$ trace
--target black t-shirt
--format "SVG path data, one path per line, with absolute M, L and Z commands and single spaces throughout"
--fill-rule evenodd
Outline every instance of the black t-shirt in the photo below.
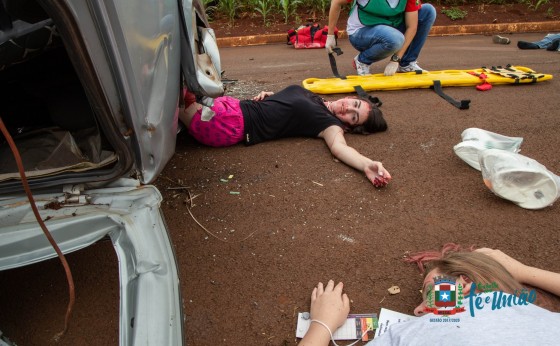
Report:
M 269 140 L 290 137 L 317 137 L 320 132 L 333 125 L 337 125 L 343 128 L 343 123 L 332 114 L 324 104 L 322 98 L 298 85 L 292 85 L 273 95 L 268 97 L 261 101 L 243 100 L 240 104 L 244 119 L 245 145 L 251 145 Z

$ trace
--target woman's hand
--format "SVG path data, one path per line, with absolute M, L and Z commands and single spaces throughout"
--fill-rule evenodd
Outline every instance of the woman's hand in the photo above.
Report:
M 272 95 L 275 93 L 268 91 L 261 91 L 258 95 L 253 98 L 254 101 L 258 101 L 262 100 L 267 97 Z
M 390 174 L 383 166 L 381 162 L 373 161 L 364 168 L 364 172 L 372 184 L 376 187 L 385 187 L 389 183 L 392 178 Z
M 343 287 L 342 281 L 335 286 L 333 280 L 329 280 L 328 284 L 324 288 L 322 283 L 319 283 L 314 289 L 311 296 L 311 306 L 310 310 L 311 318 L 323 322 L 330 328 L 333 333 L 346 321 L 350 308 L 350 303 L 347 295 L 342 293 Z
M 333 279 L 329 281 L 325 288 L 321 282 L 313 289 L 311 296 L 311 306 L 310 311 L 311 319 L 319 322 L 312 322 L 304 337 L 299 344 L 299 346 L 309 346 L 328 345 L 331 339 L 331 333 L 334 333 L 339 327 L 343 325 L 347 318 L 350 308 L 350 304 L 348 296 L 342 293 L 343 285 L 340 281 L 335 287 Z

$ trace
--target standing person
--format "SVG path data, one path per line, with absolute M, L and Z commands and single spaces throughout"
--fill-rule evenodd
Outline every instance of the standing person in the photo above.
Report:
M 334 101 L 327 101 L 300 86 L 292 85 L 276 93 L 263 91 L 251 100 L 240 100 L 227 96 L 216 98 L 211 109 L 196 103 L 194 95 L 188 92 L 185 95 L 185 109 L 179 116 L 191 135 L 198 141 L 209 146 L 224 147 L 243 142 L 248 146 L 269 140 L 291 137 L 318 137 L 324 139 L 331 152 L 335 157 L 349 166 L 365 173 L 366 177 L 377 187 L 386 186 L 392 177 L 381 163 L 367 158 L 345 143 L 344 132 L 368 134 L 387 130 L 387 125 L 377 105 L 365 98 L 348 97 Z
M 436 9 L 430 4 L 421 4 L 419 0 L 353 0 L 347 24 L 347 32 L 351 45 L 360 52 L 353 60 L 353 65 L 357 72 L 361 76 L 369 74 L 371 64 L 389 57 L 391 61 L 385 66 L 384 75 L 391 76 L 398 72 L 425 71 L 417 63 L 418 57 L 436 17 Z M 330 53 L 336 44 L 334 29 L 338 21 L 342 5 L 349 3 L 352 0 L 331 0 L 326 48 Z

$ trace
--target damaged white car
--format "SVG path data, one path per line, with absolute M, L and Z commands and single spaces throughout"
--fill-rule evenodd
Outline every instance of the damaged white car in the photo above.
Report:
M 5 0 L 0 2 L 0 92 L 3 101 L 1 114 L 4 135 L 0 139 L 0 270 L 12 269 L 56 257 L 56 253 L 39 224 L 29 199 L 24 192 L 22 181 L 27 179 L 40 218 L 63 253 L 79 250 L 107 237 L 112 240 L 119 259 L 120 287 L 120 345 L 180 345 L 184 343 L 182 305 L 177 267 L 173 249 L 160 208 L 162 196 L 155 187 L 147 184 L 154 180 L 174 153 L 182 88 L 186 86 L 208 104 L 224 92 L 220 76 L 220 61 L 216 41 L 199 0 L 148 1 L 126 0 Z M 25 176 L 21 177 L 14 151 L 19 152 Z

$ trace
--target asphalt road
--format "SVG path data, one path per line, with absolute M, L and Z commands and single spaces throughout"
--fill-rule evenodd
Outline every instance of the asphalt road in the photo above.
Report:
M 428 70 L 467 69 L 479 68 L 483 66 L 504 65 L 508 64 L 526 66 L 543 73 L 558 74 L 560 57 L 559 53 L 542 50 L 519 50 L 516 45 L 518 40 L 535 41 L 542 39 L 546 33 L 502 35 L 511 39 L 511 45 L 493 44 L 491 36 L 479 35 L 436 37 L 429 37 L 419 59 L 420 66 Z M 253 83 L 262 89 L 277 90 L 288 84 L 299 84 L 303 79 L 312 77 L 321 78 L 333 77 L 325 49 L 303 49 L 297 50 L 285 44 L 273 44 L 257 46 L 221 48 L 222 65 L 226 78 L 241 80 L 245 83 Z M 341 75 L 355 74 L 350 62 L 356 53 L 347 39 L 339 39 L 339 46 L 345 53 L 337 58 L 337 67 Z M 371 73 L 382 73 L 387 62 L 383 61 L 372 65 Z M 473 106 L 478 101 L 473 97 Z M 461 95 L 461 88 L 455 91 Z

